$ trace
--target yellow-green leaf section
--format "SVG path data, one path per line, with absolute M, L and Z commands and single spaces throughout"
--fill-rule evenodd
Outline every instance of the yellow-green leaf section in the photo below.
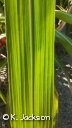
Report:
M 55 118 L 56 112 L 54 115 L 54 107 L 53 107 L 55 102 L 54 99 L 54 47 L 55 27 L 55 0 L 52 1 L 52 4 L 50 0 L 15 0 L 9 1 L 11 0 L 5 0 L 6 12 L 6 25 L 7 45 L 7 50 L 8 66 L 9 86 L 9 98 L 8 96 L 9 101 L 8 101 L 10 113 L 16 114 L 16 118 L 19 120 L 10 121 L 11 127 L 12 128 L 53 128 L 55 123 L 54 116 Z M 44 120 L 46 121 L 40 120 L 23 121 L 19 119 L 23 116 L 21 115 L 24 114 L 27 116 L 32 116 L 32 114 L 36 116 L 50 116 L 50 120 Z

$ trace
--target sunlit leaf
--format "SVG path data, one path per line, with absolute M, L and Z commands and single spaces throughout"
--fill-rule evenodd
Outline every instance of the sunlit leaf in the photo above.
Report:
M 50 0 L 15 0 L 9 1 L 11 0 L 5 0 L 6 12 L 6 21 L 7 47 L 8 69 L 9 75 L 8 73 L 9 83 L 9 96 L 8 101 L 10 113 L 15 113 L 19 119 L 21 117 L 23 113 L 28 116 L 33 114 L 37 116 L 46 115 L 50 116 L 51 120 L 49 121 L 19 121 L 21 120 L 15 121 L 10 121 L 11 127 L 14 128 L 43 128 L 41 127 L 48 128 L 53 128 L 55 121 L 54 119 L 57 113 L 56 113 L 58 108 L 56 108 L 56 112 L 54 109 L 55 99 L 58 100 L 57 98 L 54 98 L 54 48 L 55 28 L 55 0 L 52 1 L 52 4 Z
M 57 7 L 62 11 L 67 12 L 67 10 L 65 10 L 62 6 L 56 5 L 56 7 Z

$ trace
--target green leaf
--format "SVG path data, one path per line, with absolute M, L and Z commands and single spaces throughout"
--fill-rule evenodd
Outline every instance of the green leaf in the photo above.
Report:
M 0 97 L 3 101 L 6 105 L 6 99 L 3 93 L 0 91 Z
M 70 55 L 72 56 L 72 39 L 62 33 L 57 31 L 58 30 L 55 30 L 56 38 L 58 38 L 58 39 L 63 46 Z
M 5 0 L 6 14 L 6 23 L 7 47 L 8 69 L 9 75 L 8 73 L 9 83 L 9 96 L 8 100 L 9 106 L 8 110 L 10 110 L 10 114 L 14 113 L 20 118 L 24 112 L 25 115 L 32 115 L 32 113 L 39 116 L 44 115 L 50 115 L 51 119 L 50 121 L 19 121 L 21 120 L 15 121 L 11 121 L 11 127 L 14 128 L 53 128 L 55 123 L 55 118 L 57 110 L 58 109 L 56 103 L 55 105 L 54 90 L 54 49 L 55 29 L 55 0 L 52 1 L 52 4 L 50 0 Z M 58 101 L 57 97 L 55 101 Z M 52 108 L 57 108 L 55 112 L 55 109 Z
M 4 0 L 0 0 L 0 2 L 4 3 Z
M 61 61 L 60 60 L 57 56 L 56 54 L 54 60 L 55 60 L 55 64 L 62 69 L 65 74 L 66 77 L 68 81 L 68 83 L 70 86 L 71 87 L 70 79 L 69 76 L 68 72 Z
M 3 67 L 7 64 L 7 59 L 3 59 L 5 60 L 0 61 L 0 71 L 1 71 Z
M 0 17 L 0 21 L 5 21 L 5 17 L 1 16 L 3 17 Z
M 5 45 L 1 47 L 0 48 L 0 53 L 4 48 L 5 50 L 6 45 Z
M 72 24 L 72 14 L 68 13 L 69 12 L 64 12 L 59 10 L 55 10 L 55 14 L 56 18 L 60 19 L 70 24 Z

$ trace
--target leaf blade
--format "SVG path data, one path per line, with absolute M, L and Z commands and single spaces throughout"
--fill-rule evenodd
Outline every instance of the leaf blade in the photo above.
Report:
M 69 54 L 72 56 L 72 39 L 71 39 L 67 36 L 63 34 L 62 33 L 57 31 L 56 29 L 55 31 L 56 37 L 60 42 Z

